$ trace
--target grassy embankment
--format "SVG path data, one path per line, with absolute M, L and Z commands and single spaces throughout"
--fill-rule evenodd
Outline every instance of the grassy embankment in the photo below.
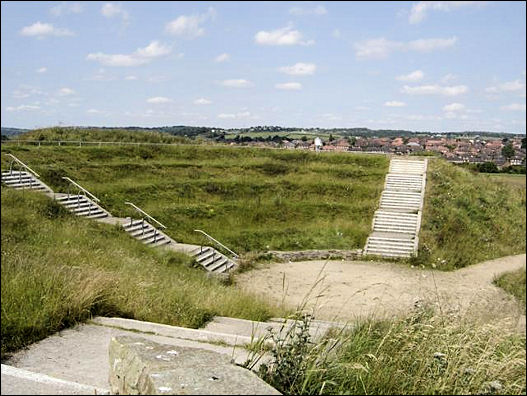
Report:
M 269 305 L 261 299 L 244 293 L 232 286 L 227 286 L 206 277 L 205 273 L 190 267 L 188 257 L 177 253 L 147 247 L 133 239 L 116 227 L 73 216 L 59 205 L 40 193 L 7 189 L 2 186 L 1 205 L 1 262 L 2 354 L 18 349 L 93 315 L 115 316 L 192 327 L 200 327 L 214 315 L 221 315 L 262 320 L 285 313 L 280 308 Z
M 525 313 L 526 306 L 526 269 L 519 269 L 519 270 L 503 274 L 503 275 L 499 277 L 494 280 L 494 284 L 495 284 L 514 296 L 521 304 Z
M 435 159 L 429 161 L 426 191 L 419 245 L 419 256 L 412 262 L 436 266 L 437 268 L 448 270 L 462 267 L 486 260 L 509 255 L 525 253 L 526 213 L 525 175 L 520 183 L 521 177 L 514 175 L 501 175 L 497 177 L 484 174 L 475 174 L 467 170 L 452 165 L 442 160 Z
M 206 242 L 194 229 L 202 229 L 237 252 L 262 251 L 268 249 L 289 250 L 341 248 L 354 249 L 363 247 L 371 228 L 371 221 L 380 196 L 389 160 L 383 156 L 339 154 L 317 154 L 309 152 L 204 146 L 143 147 L 51 147 L 17 146 L 7 145 L 2 147 L 2 153 L 11 152 L 37 171 L 55 191 L 67 191 L 61 176 L 69 176 L 100 198 L 103 206 L 118 216 L 135 215 L 125 201 L 133 202 L 167 226 L 167 233 L 177 241 L 191 243 Z M 5 156 L 2 156 L 3 167 L 7 166 Z

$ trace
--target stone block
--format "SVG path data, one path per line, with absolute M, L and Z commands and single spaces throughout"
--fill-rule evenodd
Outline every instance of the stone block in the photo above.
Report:
M 200 394 L 221 395 L 244 394 L 279 395 L 278 391 L 259 378 L 255 373 L 232 363 L 229 356 L 215 352 L 195 348 L 181 347 L 156 343 L 141 337 L 120 336 L 112 338 L 109 349 L 110 369 L 110 389 L 112 394 L 124 394 L 183 395 Z

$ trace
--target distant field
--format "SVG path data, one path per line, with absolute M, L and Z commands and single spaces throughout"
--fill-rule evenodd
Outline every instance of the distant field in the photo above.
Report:
M 512 185 L 523 186 L 525 189 L 526 183 L 526 175 L 524 174 L 483 174 L 481 175 L 489 178 L 489 179 L 505 183 Z
M 136 215 L 124 202 L 131 201 L 152 215 L 168 227 L 167 233 L 177 241 L 191 243 L 206 242 L 193 229 L 202 229 L 237 252 L 260 251 L 268 249 L 289 250 L 341 248 L 352 249 L 362 248 L 370 231 L 372 218 L 380 196 L 389 161 L 387 157 L 361 154 L 342 154 L 253 149 L 236 149 L 214 146 L 181 146 L 170 147 L 62 147 L 2 146 L 2 153 L 12 152 L 43 176 L 43 180 L 57 191 L 67 191 L 61 176 L 69 176 L 100 198 L 102 205 L 117 216 Z M 6 168 L 4 155 L 1 167 Z

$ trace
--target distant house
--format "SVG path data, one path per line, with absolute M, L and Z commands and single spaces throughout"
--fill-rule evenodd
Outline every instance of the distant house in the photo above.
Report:
M 319 151 L 322 150 L 323 145 L 322 140 L 318 137 L 317 136 L 314 140 L 314 147 L 315 151 Z

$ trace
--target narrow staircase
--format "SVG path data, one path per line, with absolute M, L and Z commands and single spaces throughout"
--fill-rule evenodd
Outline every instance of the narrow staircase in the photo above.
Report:
M 363 250 L 363 255 L 376 255 L 386 257 L 409 257 L 417 254 L 418 242 L 426 179 L 427 160 L 412 160 L 392 159 L 379 204 L 379 209 L 375 212 L 372 224 L 372 231 Z
M 101 207 L 95 202 L 91 199 L 85 195 L 81 194 L 64 194 L 56 193 L 55 196 L 55 200 L 75 215 L 85 217 L 91 219 L 97 219 L 102 218 L 109 217 L 109 213 Z
M 123 229 L 131 235 L 131 236 L 145 244 L 155 247 L 165 245 L 171 243 L 171 238 L 157 229 L 149 223 L 144 219 L 138 220 L 134 220 L 130 219 L 130 221 L 123 224 Z
M 224 273 L 230 270 L 235 267 L 234 261 L 230 259 L 226 256 L 215 249 L 211 247 L 207 246 L 200 246 L 189 253 L 195 258 L 196 262 L 201 265 L 208 271 L 219 273 Z

